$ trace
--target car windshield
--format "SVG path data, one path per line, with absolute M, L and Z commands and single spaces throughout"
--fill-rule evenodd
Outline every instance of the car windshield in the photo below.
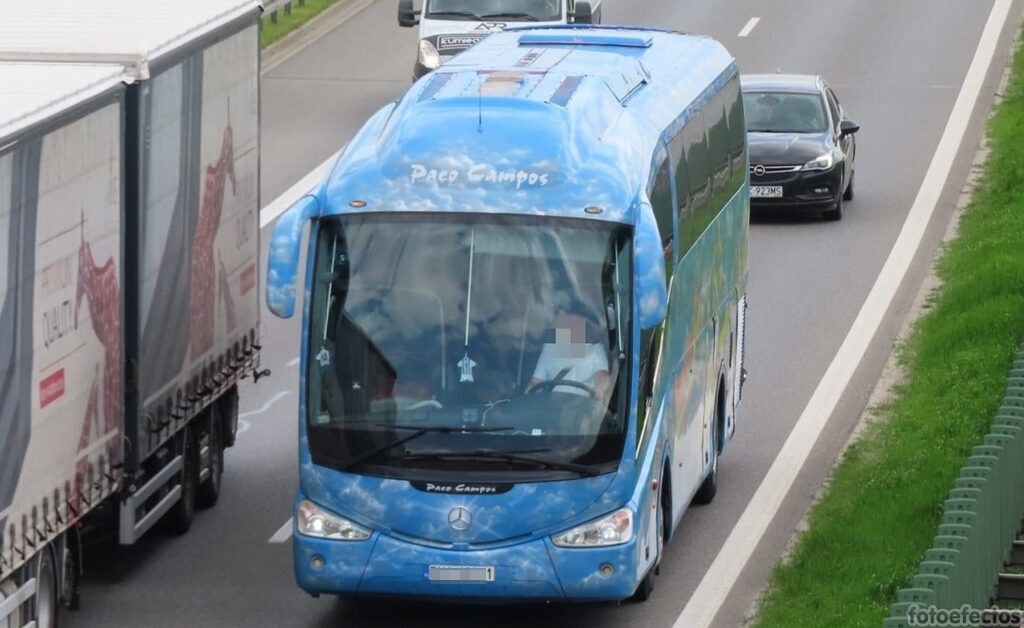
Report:
M 429 0 L 426 5 L 424 14 L 426 18 L 441 19 L 491 20 L 514 22 L 519 21 L 562 21 L 562 0 Z
M 488 215 L 390 213 L 349 215 L 322 219 L 317 240 L 307 366 L 307 436 L 314 463 L 390 477 L 419 478 L 425 471 L 486 479 L 520 473 L 561 477 L 614 470 L 622 454 L 628 414 L 627 353 L 630 304 L 630 230 L 626 226 L 596 221 Z
M 749 132 L 800 133 L 821 133 L 827 130 L 827 117 L 823 100 L 820 95 L 811 93 L 770 92 L 766 91 L 744 91 L 743 98 L 746 127 Z

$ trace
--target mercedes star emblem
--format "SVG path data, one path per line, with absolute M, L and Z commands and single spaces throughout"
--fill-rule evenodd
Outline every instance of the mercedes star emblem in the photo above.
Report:
M 448 515 L 448 521 L 451 527 L 457 531 L 465 531 L 470 526 L 472 519 L 470 511 L 467 508 L 459 506 L 452 509 Z

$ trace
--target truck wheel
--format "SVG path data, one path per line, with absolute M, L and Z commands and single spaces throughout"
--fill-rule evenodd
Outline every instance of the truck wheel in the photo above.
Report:
M 217 503 L 221 489 L 221 485 L 224 462 L 224 449 L 222 443 L 222 425 L 220 413 L 217 409 L 217 404 L 213 404 L 210 410 L 212 414 L 207 439 L 209 476 L 198 486 L 197 502 L 200 508 L 208 508 L 213 506 Z
M 199 459 L 199 453 L 193 425 L 189 424 L 184 429 L 182 435 L 182 453 L 183 465 L 179 480 L 181 491 L 179 499 L 167 513 L 166 520 L 169 530 L 177 534 L 184 534 L 189 531 L 195 510 L 198 485 Z
M 63 547 L 61 551 L 61 561 L 60 570 L 61 574 L 60 593 L 60 599 L 62 606 L 68 610 L 78 610 L 80 606 L 80 556 L 81 546 L 78 529 L 76 526 L 65 533 Z
M 56 628 L 58 624 L 58 590 L 56 580 L 56 567 L 52 547 L 46 547 L 37 555 L 34 572 L 34 576 L 37 580 L 36 591 L 30 610 L 31 616 L 29 621 L 34 620 L 34 626 L 38 628 Z
M 239 405 L 238 386 L 233 386 L 220 397 L 215 404 L 220 420 L 223 431 L 222 436 L 222 444 L 225 449 L 234 446 L 237 432 Z

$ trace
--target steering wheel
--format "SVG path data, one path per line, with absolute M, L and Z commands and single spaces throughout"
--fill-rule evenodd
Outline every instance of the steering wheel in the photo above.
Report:
M 549 392 L 553 392 L 554 387 L 564 385 L 580 389 L 586 391 L 591 398 L 596 398 L 596 391 L 592 388 L 584 383 L 573 380 L 561 379 L 544 380 L 531 387 L 528 394 L 534 394 L 543 389 L 550 389 Z

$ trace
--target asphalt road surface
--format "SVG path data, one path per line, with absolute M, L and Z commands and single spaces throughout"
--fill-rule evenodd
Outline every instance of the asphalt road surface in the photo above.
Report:
M 711 35 L 726 44 L 744 72 L 802 72 L 822 74 L 830 81 L 851 118 L 859 123 L 856 195 L 837 224 L 790 216 L 761 217 L 751 227 L 747 356 L 749 373 L 736 434 L 720 463 L 719 495 L 711 506 L 691 508 L 666 553 L 652 598 L 643 604 L 472 606 L 311 598 L 294 585 L 290 542 L 279 532 L 289 519 L 296 486 L 299 324 L 264 313 L 263 362 L 274 375 L 242 388 L 242 432 L 227 458 L 220 504 L 197 514 L 191 533 L 178 538 L 155 530 L 131 548 L 100 543 L 87 550 L 82 610 L 65 615 L 65 627 L 179 626 L 498 626 L 571 627 L 674 626 L 687 606 L 714 616 L 697 624 L 740 626 L 865 408 L 897 333 L 928 270 L 967 175 L 1022 16 L 1020 0 L 792 0 L 783 3 L 707 0 L 604 0 L 604 22 L 652 25 Z M 314 36 L 265 61 L 262 107 L 262 200 L 268 204 L 338 150 L 373 111 L 400 94 L 410 83 L 417 34 L 396 24 L 396 0 L 347 0 L 347 5 L 319 24 Z M 799 471 L 790 489 L 775 487 L 782 505 L 732 572 L 716 559 L 801 417 L 793 439 L 810 450 L 805 464 L 787 447 L 782 459 Z M 899 240 L 907 274 L 895 274 L 895 298 L 865 306 L 913 206 L 920 219 L 920 242 Z M 864 356 L 842 344 L 863 310 L 874 310 L 878 324 L 862 329 Z M 975 82 L 979 98 L 954 108 L 966 80 Z M 1008 17 L 986 30 L 989 15 L 1008 5 Z M 827 419 L 817 441 L 804 423 Z M 988 41 L 995 53 L 974 63 L 975 53 Z M 833 392 L 835 404 L 820 404 L 821 389 Z M 935 155 L 946 155 L 945 168 L 931 166 Z M 691 598 L 709 569 L 715 575 Z M 933 194 L 930 204 L 918 199 L 919 189 Z M 832 378 L 837 368 L 847 368 L 850 378 Z

